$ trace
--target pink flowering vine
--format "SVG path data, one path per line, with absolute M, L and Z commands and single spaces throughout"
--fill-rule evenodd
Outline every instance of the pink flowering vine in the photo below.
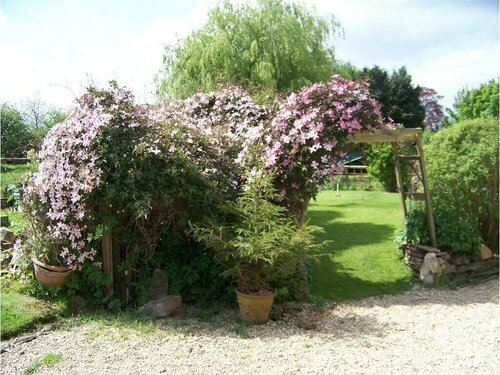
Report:
M 325 182 L 332 179 L 335 173 L 341 170 L 340 162 L 345 155 L 347 137 L 355 132 L 383 125 L 379 104 L 369 95 L 368 83 L 349 81 L 335 74 L 329 82 L 317 83 L 289 96 L 281 106 L 269 129 L 263 138 L 266 150 L 267 168 L 274 170 L 277 174 L 276 183 L 281 195 L 280 199 L 292 200 L 315 196 Z

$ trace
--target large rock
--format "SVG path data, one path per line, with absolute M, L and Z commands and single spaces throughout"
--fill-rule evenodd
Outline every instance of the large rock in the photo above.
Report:
M 424 283 L 428 284 L 437 283 L 442 273 L 441 266 L 435 252 L 430 252 L 425 255 L 423 264 L 420 269 L 420 278 Z
M 149 301 L 157 300 L 163 297 L 168 295 L 169 279 L 167 273 L 159 269 L 155 269 L 152 276 L 151 283 L 149 290 Z
M 161 318 L 169 316 L 175 316 L 179 315 L 183 313 L 183 307 L 182 300 L 181 296 L 177 295 L 167 295 L 155 300 L 151 301 L 147 303 L 138 310 L 139 314 L 149 317 L 154 318 Z
M 479 247 L 478 251 L 478 255 L 480 260 L 487 260 L 492 258 L 493 257 L 493 253 L 491 249 L 485 245 L 483 244 Z
M 0 241 L 3 242 L 9 243 L 13 243 L 16 237 L 13 232 L 8 229 L 9 228 L 1 227 L 0 230 Z

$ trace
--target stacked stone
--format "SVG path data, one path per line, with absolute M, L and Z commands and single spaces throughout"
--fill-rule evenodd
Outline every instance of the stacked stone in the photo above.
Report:
M 452 273 L 453 269 L 448 262 L 450 255 L 446 252 L 440 250 L 434 247 L 416 244 L 404 244 L 399 247 L 404 253 L 404 260 L 405 262 L 415 274 L 419 274 L 425 258 L 426 254 L 430 253 L 434 253 L 440 264 L 441 268 L 445 274 Z

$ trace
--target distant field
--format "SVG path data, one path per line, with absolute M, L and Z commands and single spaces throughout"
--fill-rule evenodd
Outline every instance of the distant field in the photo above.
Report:
M 399 293 L 411 287 L 411 274 L 401 260 L 394 241 L 394 232 L 403 224 L 399 194 L 382 192 L 341 191 L 338 198 L 335 191 L 325 191 L 319 194 L 317 201 L 312 203 L 309 209 L 309 215 L 312 224 L 321 225 L 327 232 L 321 236 L 321 240 L 334 240 L 328 247 L 326 256 L 313 266 L 311 295 L 339 301 L 362 298 L 368 296 Z

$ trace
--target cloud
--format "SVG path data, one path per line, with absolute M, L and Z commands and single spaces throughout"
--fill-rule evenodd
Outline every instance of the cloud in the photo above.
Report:
M 494 1 L 429 1 L 390 0 L 374 1 L 369 0 L 343 1 L 314 0 L 310 3 L 315 5 L 320 14 L 334 13 L 344 29 L 345 38 L 333 40 L 337 58 L 344 61 L 349 61 L 358 66 L 371 66 L 376 64 L 390 70 L 405 65 L 416 83 L 434 88 L 445 97 L 443 102 L 447 106 L 451 105 L 456 92 L 465 85 L 476 85 L 498 75 L 498 4 Z

